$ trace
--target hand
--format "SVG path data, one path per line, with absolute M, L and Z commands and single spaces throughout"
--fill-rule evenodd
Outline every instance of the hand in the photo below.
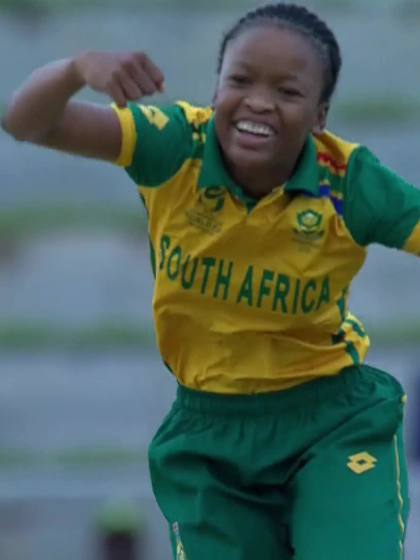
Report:
M 109 52 L 89 51 L 74 60 L 74 66 L 80 80 L 86 85 L 99 92 L 107 94 L 120 107 L 125 107 L 128 101 L 138 100 L 145 96 L 164 91 L 164 75 L 145 53 L 137 52 L 113 53 Z

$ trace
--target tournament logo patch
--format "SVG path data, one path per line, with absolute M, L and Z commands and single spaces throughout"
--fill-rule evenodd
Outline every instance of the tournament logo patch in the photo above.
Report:
M 225 202 L 225 189 L 222 187 L 210 187 L 200 191 L 199 200 L 195 207 L 186 211 L 187 218 L 190 224 L 199 229 L 207 233 L 214 234 L 220 232 L 222 224 L 217 218 L 217 215 L 223 210 Z
M 297 238 L 301 241 L 308 242 L 312 242 L 320 240 L 323 236 L 325 232 L 323 228 L 323 215 L 315 210 L 309 209 L 297 214 L 296 220 L 296 224 L 294 228 L 294 232 Z

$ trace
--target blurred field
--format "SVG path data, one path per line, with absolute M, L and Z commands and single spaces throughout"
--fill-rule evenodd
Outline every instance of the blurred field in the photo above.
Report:
M 150 560 L 169 558 L 165 526 L 153 502 L 145 461 L 147 444 L 174 396 L 174 381 L 162 366 L 155 351 L 151 312 L 152 276 L 149 265 L 145 217 L 133 185 L 118 168 L 17 144 L 0 132 L 0 394 L 2 425 L 0 439 L 0 558 L 7 560 L 92 560 L 96 558 L 97 514 L 108 500 L 133 500 L 148 518 L 145 556 Z M 134 0 L 93 2 L 54 0 L 0 2 L 0 50 L 5 55 L 0 58 L 0 101 L 4 103 L 10 93 L 33 68 L 47 61 L 92 48 L 148 50 L 167 75 L 167 95 L 155 101 L 165 103 L 182 97 L 201 104 L 210 103 L 215 81 L 215 63 L 219 36 L 242 11 L 259 3 L 243 0 L 227 3 L 162 0 L 142 3 Z M 388 165 L 413 183 L 420 186 L 420 116 L 418 59 L 420 2 L 315 0 L 305 5 L 317 7 L 331 24 L 341 41 L 344 57 L 343 76 L 331 115 L 331 129 L 336 133 L 369 146 Z M 351 307 L 371 331 L 374 347 L 369 361 L 394 373 L 409 390 L 407 441 L 411 460 L 413 509 L 406 560 L 417 560 L 420 544 L 416 530 L 420 522 L 420 415 L 420 332 L 419 263 L 415 258 L 373 247 L 367 265 L 354 287 Z M 86 91 L 80 97 L 106 101 Z

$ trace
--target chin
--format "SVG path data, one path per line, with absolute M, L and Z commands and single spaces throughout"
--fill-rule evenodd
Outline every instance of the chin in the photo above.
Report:
M 249 168 L 262 167 L 272 167 L 273 163 L 273 155 L 264 154 L 254 150 L 235 149 L 230 152 L 229 156 L 229 160 L 235 168 L 245 169 Z

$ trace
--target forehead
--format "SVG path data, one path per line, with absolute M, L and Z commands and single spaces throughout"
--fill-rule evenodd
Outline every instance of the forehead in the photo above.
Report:
M 320 55 L 313 41 L 298 30 L 290 29 L 279 24 L 268 22 L 261 22 L 244 29 L 228 44 L 223 61 L 222 72 L 229 67 L 236 66 L 247 67 L 272 74 L 285 74 L 300 75 L 305 74 L 322 76 L 324 70 Z

